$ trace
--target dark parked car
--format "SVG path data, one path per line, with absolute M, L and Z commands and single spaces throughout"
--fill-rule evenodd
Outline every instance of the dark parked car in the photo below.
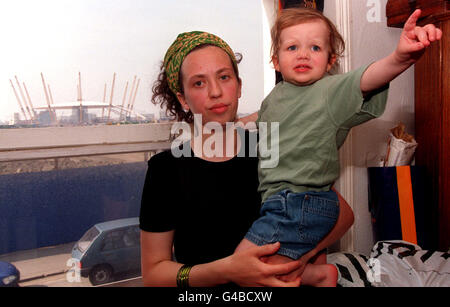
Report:
M 120 219 L 97 224 L 90 228 L 75 245 L 72 250 L 72 258 L 79 260 L 79 265 L 81 276 L 85 277 L 89 277 L 90 282 L 94 285 L 106 283 L 111 281 L 114 274 L 140 270 L 140 239 L 139 218 L 129 218 L 127 219 Z
M 18 269 L 12 264 L 8 262 L 0 261 L 0 287 L 14 287 L 18 286 L 18 283 L 20 279 L 20 273 Z

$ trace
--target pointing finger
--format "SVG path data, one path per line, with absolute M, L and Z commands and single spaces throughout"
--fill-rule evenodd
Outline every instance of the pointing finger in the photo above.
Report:
M 413 14 L 409 17 L 404 26 L 404 30 L 407 31 L 413 31 L 416 26 L 416 24 L 421 15 L 421 11 L 420 9 L 416 9 Z

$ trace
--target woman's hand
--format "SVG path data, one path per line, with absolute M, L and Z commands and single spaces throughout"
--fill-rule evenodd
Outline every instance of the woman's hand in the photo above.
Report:
M 275 254 L 280 247 L 280 243 L 275 243 L 262 246 L 253 247 L 234 254 L 228 257 L 223 259 L 225 274 L 228 280 L 244 287 L 253 287 L 257 286 L 272 287 L 298 287 L 300 284 L 300 276 L 291 281 L 283 281 L 277 278 L 277 276 L 289 274 L 302 266 L 302 260 L 292 261 L 285 264 L 272 264 L 266 263 L 260 258 L 265 258 Z

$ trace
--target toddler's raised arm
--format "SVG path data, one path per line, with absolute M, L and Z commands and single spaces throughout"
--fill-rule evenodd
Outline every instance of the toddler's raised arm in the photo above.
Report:
M 394 79 L 413 64 L 418 61 L 428 47 L 432 42 L 440 40 L 443 32 L 432 24 L 428 24 L 423 27 L 415 25 L 421 14 L 421 10 L 417 9 L 408 19 L 405 24 L 396 49 L 392 54 L 370 65 L 361 78 L 361 91 L 365 94 L 384 86 Z

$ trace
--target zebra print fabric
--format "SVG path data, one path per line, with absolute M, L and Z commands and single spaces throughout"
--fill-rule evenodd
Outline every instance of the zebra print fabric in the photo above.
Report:
M 338 285 L 342 287 L 387 287 L 391 286 L 400 287 L 450 287 L 450 269 L 449 252 L 443 252 L 423 250 L 418 246 L 405 241 L 395 240 L 397 241 L 381 241 L 376 243 L 372 249 L 370 257 L 356 253 L 334 253 L 327 256 L 327 262 L 333 264 L 337 267 L 339 274 L 338 281 Z

